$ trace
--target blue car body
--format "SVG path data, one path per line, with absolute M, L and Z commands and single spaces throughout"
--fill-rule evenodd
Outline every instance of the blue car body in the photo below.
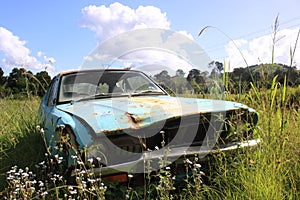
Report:
M 253 130 L 257 123 L 258 117 L 256 111 L 240 103 L 220 100 L 177 97 L 170 96 L 167 92 L 151 79 L 141 72 L 130 70 L 97 70 L 91 72 L 87 70 L 61 73 L 54 77 L 41 103 L 39 111 L 42 127 L 44 128 L 47 147 L 52 154 L 59 154 L 65 157 L 68 169 L 77 165 L 72 156 L 79 155 L 85 163 L 90 159 L 101 162 L 101 173 L 105 175 L 114 174 L 123 171 L 127 173 L 134 172 L 145 163 L 145 160 L 155 160 L 165 155 L 164 147 L 169 149 L 167 157 L 176 159 L 182 156 L 193 155 L 197 154 L 204 157 L 209 154 L 221 151 L 234 150 L 239 148 L 258 145 L 259 141 L 253 138 Z M 71 84 L 86 85 L 91 89 L 92 75 L 85 79 L 79 78 L 81 73 L 91 73 L 94 77 L 98 71 L 105 81 L 94 81 L 99 85 L 104 85 L 106 81 L 117 83 L 123 87 L 123 93 L 112 91 L 95 95 L 94 89 L 91 94 L 81 96 L 61 97 L 64 83 L 67 89 Z M 147 79 L 147 90 L 130 92 L 124 90 L 133 88 L 126 85 L 130 77 L 140 76 L 144 78 L 134 79 L 133 83 Z M 240 120 L 246 128 L 242 131 L 232 130 L 232 124 L 236 129 Z M 69 80 L 64 78 L 71 75 L 76 75 L 75 79 Z M 116 77 L 121 74 L 116 81 L 112 81 L 108 77 Z M 75 93 L 74 88 L 64 93 Z M 67 142 L 71 145 L 63 144 Z

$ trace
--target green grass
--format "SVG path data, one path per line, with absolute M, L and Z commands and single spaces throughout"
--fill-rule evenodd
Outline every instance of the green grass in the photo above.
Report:
M 47 198 L 54 198 L 61 197 L 66 194 L 75 198 L 83 198 L 92 199 L 95 195 L 109 199 L 124 199 L 126 195 L 131 199 L 151 199 L 155 197 L 162 199 L 171 199 L 171 195 L 177 199 L 279 199 L 300 199 L 300 193 L 300 116 L 297 99 L 300 89 L 290 88 L 279 88 L 275 79 L 273 86 L 270 90 L 265 89 L 257 90 L 252 89 L 249 93 L 241 95 L 227 95 L 227 99 L 244 103 L 258 111 L 260 119 L 255 135 L 261 139 L 261 144 L 258 148 L 241 150 L 233 154 L 219 154 L 213 157 L 204 184 L 199 183 L 199 174 L 195 173 L 189 180 L 191 184 L 177 189 L 169 175 L 168 170 L 159 174 L 160 178 L 176 189 L 167 187 L 161 183 L 149 185 L 144 188 L 133 188 L 115 186 L 103 187 L 102 183 L 96 184 L 97 192 L 93 193 L 87 190 L 83 192 L 78 187 L 77 194 L 72 194 L 69 186 L 63 181 L 53 182 L 43 189 L 49 192 Z M 1 163 L 0 174 L 0 187 L 3 197 L 8 197 L 9 191 L 15 190 L 15 186 L 10 183 L 6 183 L 6 172 L 10 170 L 13 165 L 23 169 L 27 168 L 32 171 L 39 173 L 34 166 L 45 159 L 45 151 L 41 135 L 36 128 L 38 124 L 37 111 L 40 100 L 35 98 L 31 99 L 15 100 L 9 98 L 0 100 L 1 113 L 0 130 L 0 159 Z M 43 180 L 40 175 L 38 180 Z M 29 195 L 28 199 L 34 196 Z
M 6 99 L 0 99 L 0 145 L 0 189 L 3 190 L 7 185 L 5 182 L 6 176 L 5 172 L 9 170 L 12 166 L 16 165 L 23 168 L 27 167 L 34 168 L 35 164 L 44 159 L 44 152 L 45 154 L 44 146 L 39 133 L 36 128 L 38 124 L 37 111 L 40 103 L 40 99 L 36 98 L 21 100 L 17 100 L 8 98 Z
M 255 92 L 240 96 L 229 96 L 229 100 L 240 101 L 256 109 L 260 115 L 259 123 L 255 133 L 262 141 L 260 147 L 254 150 L 245 152 L 231 157 L 223 155 L 218 155 L 219 164 L 215 171 L 212 187 L 220 191 L 220 199 L 299 199 L 300 181 L 300 140 L 299 135 L 300 131 L 299 116 L 299 111 L 298 106 L 289 104 L 289 100 L 291 96 L 287 96 L 284 102 L 282 103 L 284 92 L 277 88 L 277 89 L 261 91 L 256 94 Z
M 65 199 L 69 198 L 80 199 L 126 199 L 213 199 L 270 199 L 274 200 L 291 199 L 300 199 L 300 114 L 299 110 L 300 100 L 300 88 L 287 88 L 286 84 L 280 86 L 277 82 L 277 77 L 273 78 L 270 89 L 265 89 L 265 86 L 255 82 L 252 76 L 251 90 L 247 93 L 235 95 L 225 94 L 226 99 L 243 103 L 257 110 L 259 114 L 259 123 L 255 131 L 255 136 L 261 139 L 260 145 L 253 149 L 241 149 L 236 152 L 226 154 L 222 153 L 214 155 L 210 159 L 205 176 L 199 172 L 197 165 L 190 161 L 185 164 L 187 169 L 191 169 L 193 173 L 183 180 L 187 184 L 179 187 L 175 184 L 168 169 L 164 167 L 157 177 L 160 182 L 147 185 L 141 188 L 131 188 L 125 185 L 120 186 L 109 184 L 91 174 L 77 175 L 76 184 L 66 183 L 63 177 L 59 175 L 59 166 L 53 165 L 54 161 L 45 157 L 45 150 L 42 136 L 36 127 L 38 123 L 37 112 L 40 100 L 36 98 L 17 100 L 8 98 L 0 100 L 0 198 L 7 199 L 41 199 Z M 277 40 L 276 36 L 279 24 L 277 15 L 274 26 L 271 64 L 274 69 L 275 44 Z M 290 62 L 292 67 L 299 34 L 294 47 L 290 49 Z M 230 87 L 228 80 L 224 72 L 223 81 L 226 88 Z M 211 26 L 207 26 L 200 31 L 199 36 Z M 241 51 L 237 48 L 245 62 L 249 66 Z M 88 188 L 85 183 L 90 180 Z M 225 33 L 218 29 L 227 37 L 231 40 Z M 149 173 L 144 179 L 148 180 Z M 31 172 L 37 173 L 35 177 Z

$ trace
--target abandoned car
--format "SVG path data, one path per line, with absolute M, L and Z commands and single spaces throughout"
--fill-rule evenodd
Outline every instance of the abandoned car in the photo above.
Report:
M 204 159 L 208 155 L 223 151 L 233 151 L 240 148 L 256 146 L 259 142 L 253 135 L 253 131 L 258 121 L 258 116 L 256 111 L 241 103 L 219 100 L 179 97 L 171 96 L 157 83 L 150 77 L 140 71 L 124 69 L 110 69 L 106 70 L 80 70 L 61 73 L 53 78 L 49 88 L 42 100 L 39 110 L 41 124 L 44 130 L 47 147 L 52 155 L 58 155 L 63 158 L 63 163 L 67 169 L 74 170 L 78 164 L 78 159 L 87 166 L 92 162 L 94 171 L 100 170 L 102 176 L 106 176 L 110 180 L 118 180 L 125 183 L 128 179 L 128 175 L 143 173 L 149 170 L 158 170 L 162 165 L 162 159 L 169 160 L 163 164 L 180 163 L 183 157 L 196 156 L 200 159 Z

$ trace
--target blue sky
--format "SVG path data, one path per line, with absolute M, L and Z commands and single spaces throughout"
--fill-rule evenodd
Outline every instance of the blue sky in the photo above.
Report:
M 140 26 L 164 28 L 174 31 L 181 31 L 190 37 L 204 49 L 213 60 L 228 62 L 231 68 L 245 66 L 243 60 L 235 46 L 239 46 L 249 65 L 253 64 L 271 62 L 271 43 L 272 29 L 276 16 L 279 15 L 279 27 L 275 52 L 275 62 L 290 64 L 290 48 L 294 47 L 297 35 L 300 28 L 300 0 L 269 0 L 261 1 L 257 0 L 247 1 L 234 0 L 222 1 L 207 1 L 189 0 L 183 1 L 175 0 L 171 1 L 153 0 L 129 0 L 125 1 L 81 0 L 53 0 L 49 1 L 33 0 L 2 0 L 0 8 L 0 67 L 8 74 L 13 67 L 25 67 L 34 72 L 42 70 L 47 66 L 47 70 L 52 76 L 58 72 L 77 68 L 83 63 L 84 59 L 98 44 L 114 35 Z M 294 63 L 300 66 L 300 44 L 296 50 Z M 199 37 L 197 35 L 204 26 L 210 26 L 217 27 L 208 29 Z

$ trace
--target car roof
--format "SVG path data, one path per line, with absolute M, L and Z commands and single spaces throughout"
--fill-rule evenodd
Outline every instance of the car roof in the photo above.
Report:
M 120 68 L 116 69 L 117 68 L 113 68 L 111 69 L 77 69 L 65 71 L 59 73 L 58 75 L 61 76 L 74 73 L 83 72 L 97 72 L 112 71 L 131 71 L 140 72 L 142 71 L 134 70 L 133 70 L 129 68 L 122 68 L 124 69 Z

